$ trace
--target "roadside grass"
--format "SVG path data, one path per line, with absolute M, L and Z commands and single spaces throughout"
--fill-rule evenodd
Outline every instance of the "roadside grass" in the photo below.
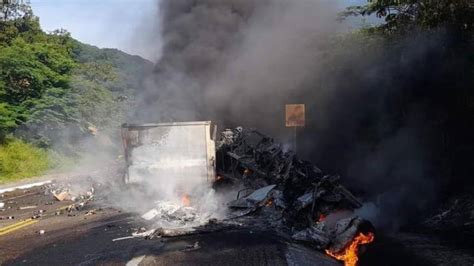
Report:
M 59 174 L 78 170 L 78 165 L 83 165 L 85 161 L 89 165 L 97 165 L 96 157 L 77 152 L 75 154 L 60 152 L 53 149 L 44 149 L 19 139 L 12 136 L 8 136 L 0 142 L 0 185 L 24 179 L 40 176 L 46 174 Z
M 49 153 L 44 149 L 39 148 L 15 138 L 7 138 L 0 146 L 0 184 L 9 182 L 25 178 L 37 176 L 45 173 L 51 166 L 51 159 Z

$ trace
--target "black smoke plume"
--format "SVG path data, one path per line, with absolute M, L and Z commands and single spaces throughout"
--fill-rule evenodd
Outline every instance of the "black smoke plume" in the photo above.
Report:
M 336 1 L 230 0 L 161 0 L 160 5 L 161 21 L 162 56 L 156 64 L 153 76 L 147 80 L 134 117 L 135 121 L 151 122 L 201 120 L 215 120 L 222 128 L 239 125 L 256 128 L 281 140 L 291 143 L 292 129 L 284 128 L 284 104 L 289 103 L 305 103 L 307 116 L 306 127 L 298 130 L 298 152 L 301 157 L 312 161 L 326 171 L 341 174 L 345 182 L 371 202 L 359 213 L 374 217 L 376 224 L 383 228 L 396 229 L 415 218 L 434 203 L 440 189 L 465 180 L 462 175 L 470 169 L 455 170 L 454 161 L 459 165 L 462 154 L 455 152 L 461 141 L 473 130 L 465 122 L 464 112 L 457 110 L 458 92 L 467 87 L 466 61 L 455 56 L 457 44 L 449 32 L 442 29 L 428 31 L 420 30 L 410 35 L 390 39 L 373 34 L 348 33 L 346 27 L 336 21 L 338 6 Z

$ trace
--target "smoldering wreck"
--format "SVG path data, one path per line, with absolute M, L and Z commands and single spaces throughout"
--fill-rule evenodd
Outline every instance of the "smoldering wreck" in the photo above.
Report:
M 243 228 L 269 231 L 288 241 L 303 243 L 349 265 L 357 265 L 359 246 L 372 242 L 375 237 L 375 227 L 368 221 L 355 215 L 353 211 L 362 206 L 360 200 L 341 184 L 341 180 L 339 176 L 326 173 L 310 162 L 299 159 L 295 153 L 259 131 L 240 127 L 224 130 L 218 134 L 215 126 L 209 122 L 189 122 L 185 123 L 146 124 L 137 125 L 123 124 L 122 134 L 125 151 L 125 183 L 138 183 L 160 187 L 155 207 L 142 214 L 142 218 L 150 222 L 150 226 L 118 240 L 134 237 L 156 238 L 208 233 L 216 231 Z M 205 203 L 216 194 L 227 195 L 216 200 L 216 205 L 224 206 L 224 212 L 217 207 L 211 208 Z M 222 215 L 214 215 L 218 211 Z

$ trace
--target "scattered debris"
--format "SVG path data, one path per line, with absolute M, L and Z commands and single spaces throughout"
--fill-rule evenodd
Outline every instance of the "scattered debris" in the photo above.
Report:
M 338 220 L 334 225 L 330 225 L 323 221 L 316 223 L 308 228 L 295 233 L 292 237 L 295 240 L 309 242 L 315 245 L 320 249 L 324 249 L 334 254 L 340 254 L 355 237 L 360 232 L 366 233 L 368 232 L 373 233 L 374 229 L 372 225 L 367 221 L 355 216 L 354 216 Z
M 238 199 L 229 203 L 228 205 L 233 208 L 253 208 L 262 203 L 268 196 L 270 192 L 277 185 L 271 185 L 258 189 L 254 191 L 249 195 L 243 198 Z
M 189 245 L 184 249 L 182 250 L 185 251 L 191 251 L 196 250 L 201 248 L 199 244 L 199 241 L 196 241 L 193 245 Z
M 1 202 L 0 203 L 0 209 L 3 209 L 5 207 L 5 203 Z
M 161 228 L 155 229 L 153 233 L 146 237 L 149 239 L 163 237 L 173 237 L 185 235 L 195 232 L 195 229 L 190 227 L 187 227 L 183 228 Z
M 296 232 L 292 237 L 292 239 L 299 241 L 311 242 L 317 246 L 317 248 L 322 249 L 326 248 L 329 245 L 330 241 L 330 236 L 329 232 L 327 232 L 324 226 L 324 224 L 320 223 L 317 224 L 309 227 L 303 230 Z
M 65 191 L 64 191 L 57 194 L 53 192 L 53 195 L 58 201 L 71 200 L 71 195 L 70 197 L 69 192 Z
M 44 235 L 45 234 L 45 230 L 40 230 L 39 233 L 40 235 Z
M 93 185 L 86 191 L 73 191 L 71 184 L 53 184 L 50 190 L 50 192 L 57 201 L 70 201 L 75 202 L 56 211 L 54 215 L 61 215 L 65 210 L 68 214 L 68 216 L 77 216 L 71 212 L 75 211 L 79 211 L 83 209 L 85 205 L 94 199 L 94 195 L 95 189 Z M 90 210 L 85 213 L 86 216 L 90 215 L 95 214 L 98 209 L 93 209 L 95 210 Z M 55 204 L 52 202 L 48 202 L 44 205 L 50 205 Z M 98 185 L 97 183 L 94 185 Z
M 136 232 L 131 234 L 133 235 L 124 237 L 116 238 L 112 240 L 113 242 L 118 241 L 135 238 L 142 237 L 142 238 L 146 238 L 154 234 L 155 233 L 155 229 L 151 229 L 153 230 L 150 230 L 142 232 Z
M 149 221 L 153 220 L 155 223 L 155 228 L 177 228 L 190 227 L 204 224 L 207 220 L 205 218 L 200 216 L 195 208 L 190 206 L 183 206 L 183 205 L 168 201 L 156 201 L 156 207 L 150 210 L 146 213 L 142 215 L 142 218 Z
M 141 216 L 143 219 L 147 220 L 151 220 L 159 214 L 158 210 L 156 209 L 152 209 L 150 210 Z
M 85 216 L 93 215 L 97 213 L 96 212 L 99 210 L 97 209 L 94 209 L 86 211 Z

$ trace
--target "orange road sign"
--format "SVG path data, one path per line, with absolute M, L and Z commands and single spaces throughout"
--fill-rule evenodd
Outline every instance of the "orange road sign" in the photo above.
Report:
M 286 127 L 304 127 L 305 125 L 305 105 L 303 104 L 286 104 L 285 107 L 285 123 Z

